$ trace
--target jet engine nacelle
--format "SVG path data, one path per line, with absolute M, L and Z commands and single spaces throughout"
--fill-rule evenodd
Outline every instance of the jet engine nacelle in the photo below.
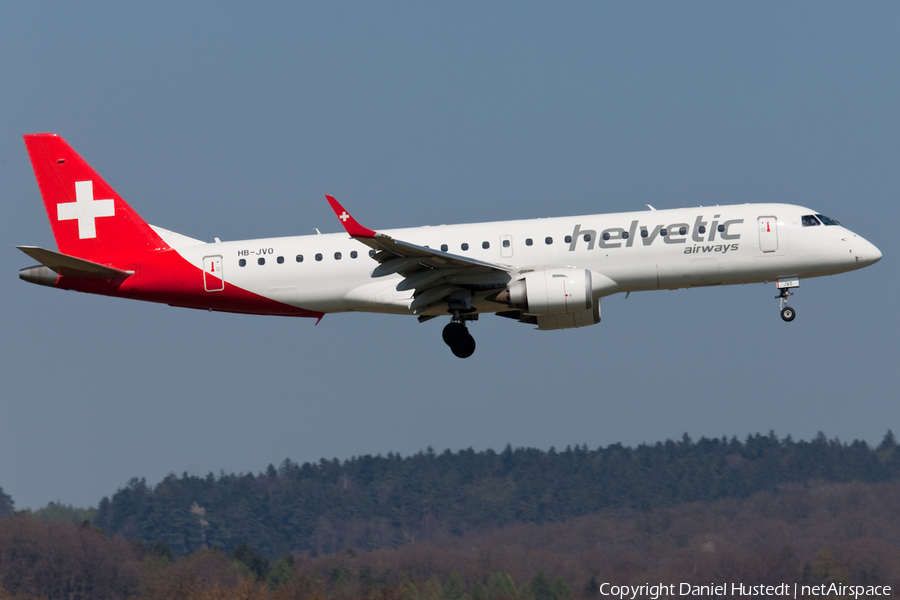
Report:
M 523 277 L 511 283 L 507 289 L 509 306 L 519 309 L 527 314 L 536 316 L 568 314 L 591 310 L 593 306 L 591 270 L 567 268 L 558 268 L 525 273 Z
M 592 325 L 601 322 L 600 297 L 616 293 L 620 287 L 617 283 L 604 275 L 585 270 L 570 267 L 528 272 L 520 275 L 501 292 L 487 299 L 492 301 L 505 304 L 517 310 L 498 312 L 499 316 L 516 319 L 524 323 L 535 324 L 541 330 L 567 329 Z
M 587 326 L 599 323 L 601 319 L 600 304 L 600 299 L 595 300 L 591 309 L 565 314 L 543 315 L 535 317 L 527 317 L 535 320 L 539 330 L 552 330 L 574 328 Z

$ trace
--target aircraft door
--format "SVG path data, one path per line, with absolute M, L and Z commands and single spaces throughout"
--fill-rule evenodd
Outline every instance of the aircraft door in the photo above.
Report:
M 772 216 L 758 217 L 759 233 L 759 248 L 763 253 L 773 252 L 778 249 L 777 220 L 776 217 Z
M 511 235 L 504 235 L 500 237 L 501 257 L 506 258 L 510 258 L 513 256 L 512 237 Z
M 204 289 L 208 292 L 224 291 L 224 280 L 222 270 L 222 257 L 217 255 L 204 257 L 203 262 L 203 267 Z

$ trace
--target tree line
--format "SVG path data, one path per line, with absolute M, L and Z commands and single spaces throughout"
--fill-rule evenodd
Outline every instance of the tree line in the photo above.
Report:
M 2 487 L 0 487 L 0 518 L 11 516 L 14 512 L 14 503 L 12 497 L 4 492 Z
M 417 600 L 592 600 L 600 597 L 603 584 L 621 585 L 740 582 L 749 585 L 795 582 L 807 585 L 838 583 L 900 587 L 900 480 L 880 483 L 829 483 L 820 481 L 784 485 L 775 491 L 755 493 L 747 497 L 693 502 L 666 508 L 612 509 L 562 522 L 524 523 L 454 535 L 447 533 L 399 547 L 368 551 L 350 548 L 318 557 L 293 553 L 271 559 L 244 542 L 236 544 L 231 553 L 205 547 L 178 558 L 163 543 L 146 544 L 106 534 L 91 524 L 59 520 L 44 521 L 26 510 L 0 520 L 0 600 Z
M 649 510 L 691 502 L 735 498 L 816 480 L 827 482 L 880 482 L 900 479 L 900 453 L 892 431 L 875 449 L 863 441 L 844 443 L 821 434 L 809 442 L 758 434 L 741 441 L 735 438 L 689 438 L 631 447 L 615 444 L 591 450 L 584 446 L 569 447 L 562 451 L 507 447 L 502 451 L 421 452 L 405 457 L 393 454 L 299 464 L 287 460 L 258 474 L 170 475 L 153 487 L 138 478 L 98 504 L 94 524 L 107 533 L 148 544 L 163 544 L 177 558 L 207 547 L 230 553 L 242 542 L 269 559 L 292 554 L 324 555 L 350 547 L 366 550 L 391 548 L 444 535 L 459 536 L 467 532 L 522 523 L 552 523 L 609 510 Z

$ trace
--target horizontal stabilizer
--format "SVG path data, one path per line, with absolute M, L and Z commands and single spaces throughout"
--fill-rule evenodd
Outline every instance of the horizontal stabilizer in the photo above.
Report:
M 134 274 L 134 271 L 126 271 L 38 247 L 28 246 L 18 246 L 18 249 L 60 275 L 70 277 L 113 279 L 124 278 Z

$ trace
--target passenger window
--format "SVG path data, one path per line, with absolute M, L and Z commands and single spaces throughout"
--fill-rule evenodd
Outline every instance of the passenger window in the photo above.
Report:
M 303 255 L 297 255 L 296 258 L 296 262 L 301 263 L 303 262 Z
M 527 246 L 531 246 L 533 245 L 533 241 L 531 238 L 527 238 L 525 241 L 525 245 Z
M 706 227 L 702 225 L 700 227 L 699 225 L 698 232 L 701 234 L 705 234 L 706 232 Z
M 817 214 L 816 216 L 824 225 L 828 226 L 833 225 L 838 226 L 842 225 L 838 221 L 830 218 L 821 214 Z
M 610 239 L 610 235 L 608 232 L 604 232 L 602 235 L 602 239 L 606 241 Z
M 569 235 L 568 235 L 564 237 L 565 243 L 571 243 L 572 239 L 573 238 Z
M 467 251 L 469 247 L 468 243 L 462 243 L 461 246 L 461 250 L 466 251 Z
M 482 248 L 485 249 L 489 249 L 490 245 L 491 244 L 487 241 L 484 241 L 482 244 Z
M 679 234 L 682 235 L 686 235 L 687 230 L 686 227 L 681 227 L 679 230 Z
M 368 254 L 370 258 L 374 258 L 376 253 L 376 250 L 373 249 L 369 251 Z
M 660 232 L 660 236 L 664 237 L 666 236 L 668 232 L 667 229 L 661 229 Z
M 323 257 L 324 256 L 320 253 L 317 253 L 315 256 L 315 260 L 318 261 L 322 261 Z
M 506 239 L 505 238 L 502 242 L 502 246 L 505 248 L 509 248 L 510 246 L 510 240 Z
M 584 234 L 583 238 L 585 242 L 590 242 L 591 240 L 591 235 L 589 234 Z
M 442 252 L 447 252 L 448 250 L 448 245 L 446 244 L 442 244 L 440 248 Z
M 240 259 L 239 262 L 239 266 L 242 267 L 246 266 L 246 260 L 244 259 Z
M 279 256 L 278 258 L 277 256 L 277 263 L 279 264 L 283 264 L 284 262 L 284 258 L 283 256 Z
M 641 237 L 645 238 L 648 237 L 648 232 L 646 229 L 642 229 L 641 232 Z
M 351 259 L 356 259 L 358 255 L 357 251 L 351 251 L 350 255 Z
M 550 245 L 554 242 L 553 241 L 552 237 L 546 237 L 545 239 L 545 243 L 546 245 Z
M 721 224 L 719 226 L 718 224 L 717 230 L 720 234 L 721 233 L 725 232 L 725 226 Z
M 335 252 L 334 255 L 335 260 L 339 260 L 343 257 L 342 256 L 341 252 Z
M 621 234 L 621 238 L 624 239 L 628 239 L 629 235 L 629 232 L 625 231 L 624 230 Z
M 258 264 L 261 265 L 265 265 L 265 258 L 260 257 L 258 260 Z

